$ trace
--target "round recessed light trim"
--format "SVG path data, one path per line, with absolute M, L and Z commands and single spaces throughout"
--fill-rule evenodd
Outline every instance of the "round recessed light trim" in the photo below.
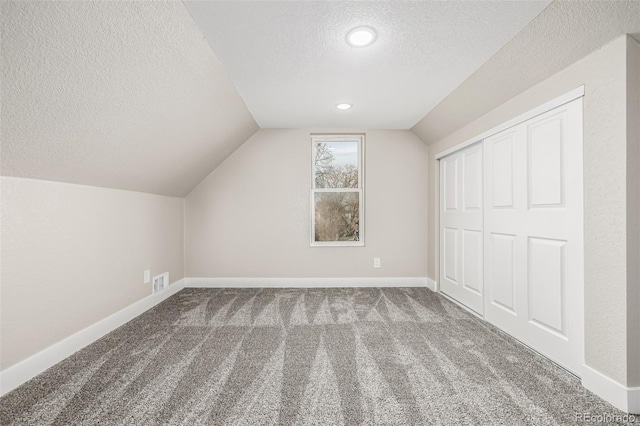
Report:
M 347 110 L 351 108 L 352 108 L 352 104 L 345 103 L 341 103 L 336 105 L 336 108 L 340 110 Z
M 347 34 L 346 40 L 348 44 L 354 47 L 363 47 L 367 46 L 371 44 L 375 41 L 377 36 L 376 32 L 373 28 L 366 26 L 361 26 L 351 29 Z

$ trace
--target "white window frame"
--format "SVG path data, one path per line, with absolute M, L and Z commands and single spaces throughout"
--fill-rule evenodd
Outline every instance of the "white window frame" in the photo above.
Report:
M 364 196 L 364 158 L 365 134 L 312 135 L 311 136 L 311 191 L 310 202 L 311 224 L 310 245 L 314 247 L 361 247 L 365 245 L 364 237 L 365 233 Z M 323 192 L 333 193 L 338 192 L 357 192 L 359 195 L 359 230 L 358 241 L 315 241 L 315 194 Z M 358 188 L 316 188 L 315 183 L 315 173 L 316 175 L 315 160 L 316 144 L 326 142 L 355 142 L 358 144 L 358 156 L 357 160 L 358 172 Z

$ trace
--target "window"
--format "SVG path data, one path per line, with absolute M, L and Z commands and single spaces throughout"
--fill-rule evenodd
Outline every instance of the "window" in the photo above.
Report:
M 364 213 L 363 194 L 364 186 L 363 157 L 364 135 L 359 135 L 312 136 L 312 145 L 311 242 L 311 246 L 364 246 Z

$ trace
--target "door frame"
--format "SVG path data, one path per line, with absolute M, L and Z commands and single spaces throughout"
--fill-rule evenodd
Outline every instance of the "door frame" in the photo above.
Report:
M 476 136 L 442 151 L 435 155 L 436 164 L 435 177 L 435 217 L 437 237 L 433 248 L 435 252 L 435 262 L 437 281 L 434 290 L 476 316 L 484 319 L 484 315 L 479 315 L 454 299 L 446 295 L 440 291 L 440 283 L 442 271 L 440 267 L 442 239 L 441 230 L 440 200 L 441 196 L 440 159 L 477 143 L 483 143 L 484 139 L 529 120 L 568 103 L 584 97 L 586 88 L 582 85 L 512 119 L 490 129 Z M 578 343 L 581 348 L 579 364 L 584 365 L 585 359 L 584 337 L 585 333 L 584 301 L 584 187 L 580 195 L 581 231 L 579 238 L 581 250 L 580 255 L 582 259 L 581 270 L 581 283 L 578 303 L 580 307 L 579 314 L 580 325 Z M 580 174 L 584 177 L 584 159 L 580 168 Z M 581 153 L 583 156 L 583 145 L 581 145 Z M 581 134 L 584 128 L 580 128 Z M 530 348 L 536 352 L 535 348 Z

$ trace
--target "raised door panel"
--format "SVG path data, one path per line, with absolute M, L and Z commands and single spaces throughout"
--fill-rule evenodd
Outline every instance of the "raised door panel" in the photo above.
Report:
M 554 333 L 566 336 L 565 320 L 566 316 L 566 241 L 538 238 L 529 238 L 529 279 L 528 287 L 529 319 L 532 323 Z
M 482 248 L 483 244 L 482 237 L 482 232 L 477 230 L 463 230 L 463 286 L 467 289 L 480 295 L 482 291 L 482 263 L 483 257 Z
M 445 212 L 456 211 L 458 208 L 458 164 L 459 158 L 456 156 L 452 158 L 447 158 L 443 160 L 444 174 L 444 208 Z
M 516 131 L 511 131 L 494 139 L 491 145 L 491 180 L 492 208 L 512 208 L 514 204 L 514 183 L 513 166 L 514 144 L 516 135 Z
M 444 276 L 453 283 L 457 284 L 458 280 L 457 272 L 458 256 L 458 251 L 457 236 L 458 230 L 453 228 L 444 228 Z
M 482 208 L 482 153 L 481 146 L 470 151 L 463 153 L 463 162 L 464 166 L 463 171 L 463 179 L 464 183 L 463 192 L 463 208 L 467 211 L 480 211 Z
M 565 203 L 565 175 L 566 171 L 565 156 L 565 133 L 564 129 L 566 120 L 564 110 L 554 115 L 527 125 L 528 171 L 528 180 L 529 208 L 563 207 Z
M 491 240 L 492 262 L 491 269 L 492 273 L 491 288 L 491 302 L 502 309 L 514 314 L 516 313 L 515 294 L 515 277 L 514 273 L 515 269 L 514 265 L 515 259 L 515 235 L 491 233 Z

